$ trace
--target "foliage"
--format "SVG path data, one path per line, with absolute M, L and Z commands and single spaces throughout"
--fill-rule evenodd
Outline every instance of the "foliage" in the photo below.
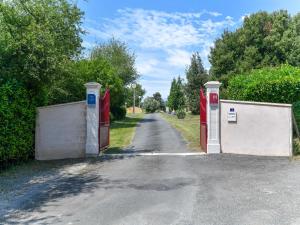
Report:
M 176 79 L 174 78 L 171 84 L 170 95 L 169 93 L 168 100 L 168 108 L 169 106 L 171 110 L 176 110 L 180 108 L 184 108 L 185 104 L 184 86 L 183 85 L 182 81 L 183 81 L 179 76 L 176 81 Z
M 229 82 L 228 91 L 228 97 L 232 99 L 239 100 L 253 101 L 264 102 L 287 103 L 294 103 L 300 99 L 300 69 L 298 68 L 287 65 L 281 65 L 283 66 L 272 68 L 272 67 L 254 70 L 249 73 L 244 74 L 233 77 Z
M 123 106 L 114 106 L 112 107 L 111 108 L 111 112 L 113 116 L 113 120 L 121 120 L 121 119 L 125 118 L 126 114 L 126 108 Z
M 6 166 L 10 163 L 29 159 L 29 158 L 33 157 L 34 141 L 35 112 L 35 104 L 30 100 L 31 98 L 30 93 L 16 81 L 8 81 L 6 82 L 1 82 L 0 85 L 0 145 L 0 168 Z
M 67 65 L 79 55 L 81 51 L 81 35 L 84 33 L 80 26 L 83 14 L 78 7 L 66 0 L 11 0 L 9 1 L 0 1 L 0 70 L 1 74 L 0 85 L 0 165 L 3 165 L 28 159 L 33 157 L 34 139 L 35 107 L 47 104 L 49 88 L 66 74 Z
M 107 60 L 103 58 L 99 57 L 100 58 L 88 59 L 83 59 L 76 62 L 70 63 L 69 68 L 69 76 L 64 76 L 64 79 L 60 80 L 53 85 L 49 91 L 49 100 L 51 104 L 64 103 L 64 102 L 77 101 L 84 100 L 86 95 L 86 89 L 84 86 L 85 83 L 92 81 L 100 83 L 102 86 L 102 93 L 104 93 L 105 89 L 108 88 L 110 89 L 111 97 L 111 111 L 113 115 L 113 118 L 118 119 L 124 118 L 126 113 L 126 109 L 124 115 L 124 105 L 125 97 L 123 93 L 125 92 L 125 88 L 122 81 L 119 77 L 115 75 L 115 70 Z
M 148 97 L 144 100 L 143 107 L 147 113 L 152 113 L 159 109 L 160 105 L 160 103 L 152 97 Z
M 300 100 L 298 101 L 293 103 L 293 111 L 295 118 L 297 124 L 299 129 L 300 129 Z
M 176 115 L 178 119 L 184 119 L 186 115 L 186 112 L 182 109 L 180 109 L 176 111 Z
M 187 69 L 186 70 L 186 75 L 187 83 L 185 87 L 185 93 L 187 98 L 187 102 L 188 106 L 192 113 L 193 114 L 199 114 L 200 112 L 200 99 L 199 92 L 200 88 L 204 86 L 204 82 L 205 84 L 208 79 L 208 76 L 206 71 L 203 66 L 202 63 L 199 53 L 198 52 L 194 54 L 193 54 L 191 58 L 191 62 Z
M 135 101 L 136 106 L 140 104 L 146 92 L 142 87 L 140 84 L 136 84 L 135 92 L 136 98 L 136 103 Z M 127 87 L 126 90 L 125 94 L 126 104 L 127 107 L 132 107 L 133 105 L 133 88 L 131 87 Z
M 286 63 L 295 66 L 300 66 L 300 14 L 291 17 L 288 12 L 283 10 L 271 13 L 263 12 L 259 12 L 246 17 L 243 23 L 242 27 L 233 32 L 225 31 L 221 37 L 215 41 L 214 47 L 211 50 L 209 58 L 211 65 L 211 69 L 210 73 L 217 78 L 226 75 L 244 73 L 254 69 L 262 68 L 268 66 L 276 66 Z
M 299 140 L 295 139 L 293 141 L 293 155 L 295 156 L 300 155 L 300 145 Z
M 0 6 L 0 68 L 1 74 L 6 80 L 15 79 L 25 84 L 26 88 L 39 94 L 44 87 L 50 85 L 61 76 L 61 71 L 64 70 L 64 65 L 79 54 L 81 50 L 81 35 L 84 31 L 80 28 L 82 16 L 83 15 L 79 8 L 65 0 L 12 0 L 10 1 L 1 1 Z
M 101 44 L 93 49 L 91 55 L 91 59 L 98 58 L 104 58 L 111 63 L 111 64 L 115 70 L 116 75 L 123 81 L 124 85 L 127 85 L 133 82 L 138 78 L 138 74 L 135 67 L 135 55 L 130 51 L 125 43 L 115 39 L 111 39 L 108 43 Z
M 160 105 L 159 108 L 160 110 L 165 111 L 165 104 L 160 93 L 158 92 L 157 92 L 153 94 L 153 98 L 158 101 Z

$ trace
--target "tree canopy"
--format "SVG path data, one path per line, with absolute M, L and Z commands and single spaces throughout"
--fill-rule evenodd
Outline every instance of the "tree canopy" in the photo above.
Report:
M 161 94 L 158 92 L 157 92 L 153 94 L 153 98 L 159 102 L 159 109 L 165 111 L 165 104 L 163 99 L 162 98 Z
M 253 69 L 279 65 L 285 63 L 295 66 L 300 66 L 300 13 L 294 16 L 290 16 L 287 11 L 282 10 L 271 13 L 264 12 L 262 11 L 251 15 L 245 18 L 242 27 L 233 32 L 225 31 L 220 38 L 215 41 L 215 44 L 211 51 L 209 58 L 211 65 L 211 75 L 216 77 L 247 72 Z
M 115 73 L 123 80 L 124 85 L 127 85 L 133 82 L 138 78 L 138 74 L 136 69 L 135 66 L 135 57 L 134 53 L 132 53 L 125 43 L 120 41 L 113 38 L 109 42 L 102 44 L 99 45 L 92 50 L 91 56 L 92 60 L 93 58 L 102 57 L 108 60 L 115 69 Z
M 135 101 L 136 106 L 140 105 L 140 103 L 142 100 L 146 92 L 145 89 L 142 88 L 141 84 L 136 84 L 135 92 L 136 98 L 136 103 Z M 127 107 L 132 107 L 133 105 L 133 88 L 129 86 L 129 87 L 126 88 L 126 103 Z
M 78 7 L 66 0 L 12 0 L 0 2 L 0 69 L 2 79 L 16 79 L 24 84 L 30 91 L 38 92 L 46 86 L 51 85 L 55 80 L 59 78 L 66 63 L 80 54 L 81 50 L 81 35 L 84 32 L 80 26 L 83 14 Z

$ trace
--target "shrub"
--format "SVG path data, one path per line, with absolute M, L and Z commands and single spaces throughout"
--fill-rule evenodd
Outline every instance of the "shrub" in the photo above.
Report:
M 298 128 L 300 128 L 300 69 L 298 68 L 287 65 L 282 65 L 281 67 L 265 68 L 258 70 L 254 70 L 248 74 L 239 75 L 233 78 L 229 81 L 229 85 L 227 91 L 229 98 L 237 100 L 255 101 L 262 102 L 293 103 L 293 111 Z M 298 155 L 300 147 L 298 141 L 294 146 Z M 294 128 L 294 136 L 296 134 Z
M 23 161 L 33 157 L 34 153 L 34 137 L 35 115 L 35 105 L 30 99 L 30 95 L 26 89 L 15 81 L 9 81 L 0 83 L 0 145 L 0 168 L 2 168 L 13 162 Z
M 182 109 L 178 109 L 180 110 L 177 110 L 176 114 L 178 119 L 184 119 L 186 115 L 186 112 Z
M 153 113 L 160 108 L 160 103 L 152 97 L 148 97 L 144 100 L 143 107 L 145 109 L 146 113 Z
M 293 103 L 300 100 L 300 69 L 298 68 L 287 65 L 283 65 L 279 67 L 270 67 L 257 70 L 254 70 L 247 74 L 238 75 L 229 80 L 228 90 L 227 94 L 229 99 L 251 101 L 265 102 L 286 103 Z
M 111 107 L 111 114 L 114 116 L 110 117 L 114 120 L 120 120 L 124 118 L 125 118 L 126 114 L 126 108 L 122 106 L 120 107 L 118 107 L 114 106 L 116 107 Z

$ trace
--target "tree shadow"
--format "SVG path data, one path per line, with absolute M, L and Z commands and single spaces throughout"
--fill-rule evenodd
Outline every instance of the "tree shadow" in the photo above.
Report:
M 60 200 L 70 197 L 85 193 L 91 193 L 96 189 L 110 181 L 103 179 L 98 170 L 93 170 L 81 173 L 70 173 L 64 169 L 70 166 L 75 167 L 84 164 L 93 165 L 97 168 L 97 164 L 102 165 L 103 162 L 112 162 L 117 160 L 121 160 L 125 157 L 96 157 L 98 158 L 80 159 L 73 159 L 36 162 L 33 170 L 31 170 L 27 175 L 22 167 L 14 171 L 13 175 L 0 176 L 1 184 L 7 182 L 10 189 L 3 193 L 0 192 L 0 202 L 7 202 L 7 204 L 0 205 L 0 224 L 20 224 L 20 221 L 19 215 L 25 215 L 34 211 L 39 213 L 43 213 L 42 206 L 51 204 L 54 205 Z M 56 219 L 47 216 L 43 218 L 26 218 L 26 222 L 21 222 L 23 224 L 30 224 L 45 221 L 49 219 Z

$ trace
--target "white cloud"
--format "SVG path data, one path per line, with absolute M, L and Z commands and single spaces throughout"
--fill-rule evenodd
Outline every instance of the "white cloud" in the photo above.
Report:
M 153 72 L 154 72 L 155 69 L 159 62 L 157 59 L 152 58 L 146 59 L 147 58 L 142 59 L 142 60 L 138 58 L 136 64 L 137 69 L 139 72 L 139 73 L 143 74 L 147 74 Z
M 191 52 L 185 50 L 179 49 L 171 49 L 173 50 L 168 50 L 169 58 L 168 56 L 167 61 L 170 65 L 181 68 L 185 68 L 190 62 Z
M 218 12 L 207 12 L 212 16 L 216 16 L 214 17 L 222 16 L 222 14 Z
M 244 14 L 244 15 L 240 17 L 239 22 L 242 22 L 246 19 L 245 18 L 250 16 L 250 13 L 246 13 L 248 14 Z
M 180 12 L 167 12 L 154 10 L 136 9 L 127 8 L 118 10 L 114 18 L 103 18 L 99 21 L 86 21 L 85 28 L 91 38 L 102 40 L 106 40 L 112 37 L 117 38 L 128 43 L 131 48 L 135 50 L 137 57 L 137 69 L 141 75 L 148 78 L 140 81 L 147 90 L 147 94 L 151 95 L 152 91 L 158 91 L 163 88 L 162 94 L 166 98 L 172 78 L 179 75 L 184 75 L 184 70 L 189 63 L 192 52 L 198 51 L 202 58 L 205 68 L 209 69 L 208 55 L 214 41 L 224 29 L 233 27 L 237 24 L 232 17 L 228 16 L 224 17 L 221 13 L 215 12 L 211 12 L 204 10 L 200 12 L 188 12 L 184 13 Z M 202 15 L 205 15 L 205 19 L 203 19 Z M 85 43 L 86 47 L 89 44 Z M 163 82 L 158 82 L 163 79 Z
M 200 17 L 205 13 L 214 17 L 222 15 L 220 13 L 214 12 L 207 12 L 205 11 L 197 13 L 169 13 L 161 11 L 138 9 L 133 9 L 127 8 L 118 10 L 118 17 L 111 19 L 104 19 L 98 28 L 92 27 L 87 27 L 86 29 L 90 34 L 100 38 L 105 39 L 113 36 L 144 48 L 154 48 L 167 49 L 171 47 L 181 48 L 196 45 L 205 42 L 209 33 L 212 33 L 217 29 L 232 25 L 232 17 L 226 17 L 225 20 L 215 22 L 211 20 L 203 21 Z M 208 28 L 208 33 L 202 31 Z M 94 21 L 90 24 L 94 25 Z

